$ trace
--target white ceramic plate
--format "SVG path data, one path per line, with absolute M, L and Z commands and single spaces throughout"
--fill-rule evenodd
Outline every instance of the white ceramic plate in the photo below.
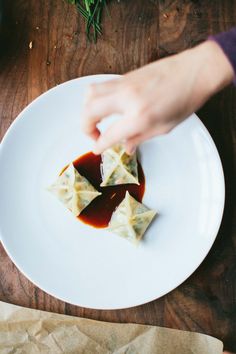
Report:
M 92 149 L 92 142 L 81 132 L 79 119 L 85 87 L 90 83 L 112 78 L 112 75 L 97 75 L 69 81 L 45 93 L 28 106 L 13 123 L 2 141 L 0 153 L 1 178 L 0 189 L 0 221 L 1 239 L 8 254 L 20 270 L 35 284 L 50 294 L 67 302 L 85 307 L 101 309 L 114 309 L 130 307 L 153 300 L 167 293 L 179 285 L 198 267 L 209 251 L 216 237 L 221 221 L 224 204 L 224 180 L 220 158 L 209 134 L 196 115 L 193 115 L 168 135 L 151 140 L 140 147 L 141 159 L 146 178 L 146 189 L 143 201 L 146 205 L 158 211 L 159 215 L 148 230 L 143 240 L 137 248 L 125 240 L 102 229 L 94 229 L 80 222 L 60 203 L 46 189 L 55 179 L 62 167 L 82 154 Z

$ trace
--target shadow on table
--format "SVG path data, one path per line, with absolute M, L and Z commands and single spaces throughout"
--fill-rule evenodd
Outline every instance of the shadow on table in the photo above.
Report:
M 15 1 L 0 0 L 1 10 L 2 15 L 1 19 L 0 28 L 0 71 L 4 70 L 8 66 L 9 62 L 15 61 L 22 54 L 22 50 L 26 51 L 28 43 L 28 27 L 29 27 L 27 15 L 27 2 L 24 3 L 20 1 L 15 0 Z

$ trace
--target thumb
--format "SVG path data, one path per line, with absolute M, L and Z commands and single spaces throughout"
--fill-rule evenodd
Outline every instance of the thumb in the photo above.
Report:
M 129 155 L 133 155 L 135 153 L 137 146 L 138 145 L 128 142 L 126 143 L 125 144 L 125 149 L 127 154 Z

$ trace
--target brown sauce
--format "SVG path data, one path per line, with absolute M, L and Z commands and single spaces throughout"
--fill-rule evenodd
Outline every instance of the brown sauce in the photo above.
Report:
M 140 185 L 132 184 L 116 185 L 118 186 L 99 187 L 102 180 L 100 167 L 101 163 L 101 155 L 95 155 L 91 152 L 88 152 L 73 162 L 74 166 L 80 174 L 87 178 L 92 185 L 99 191 L 103 194 L 102 195 L 93 200 L 82 212 L 78 217 L 83 222 L 97 228 L 102 228 L 107 227 L 113 212 L 120 203 L 124 199 L 127 189 L 131 195 L 141 203 L 145 188 L 145 177 L 140 163 L 138 161 L 138 172 Z

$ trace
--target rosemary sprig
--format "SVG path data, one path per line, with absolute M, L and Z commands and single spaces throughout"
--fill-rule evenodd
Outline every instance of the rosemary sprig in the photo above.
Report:
M 101 21 L 101 16 L 103 8 L 106 6 L 106 0 L 66 0 L 71 4 L 75 4 L 80 14 L 84 17 L 86 24 L 86 35 L 88 40 L 90 41 L 91 39 L 91 34 L 93 31 L 93 40 L 96 44 L 97 38 L 97 36 L 102 34 Z

